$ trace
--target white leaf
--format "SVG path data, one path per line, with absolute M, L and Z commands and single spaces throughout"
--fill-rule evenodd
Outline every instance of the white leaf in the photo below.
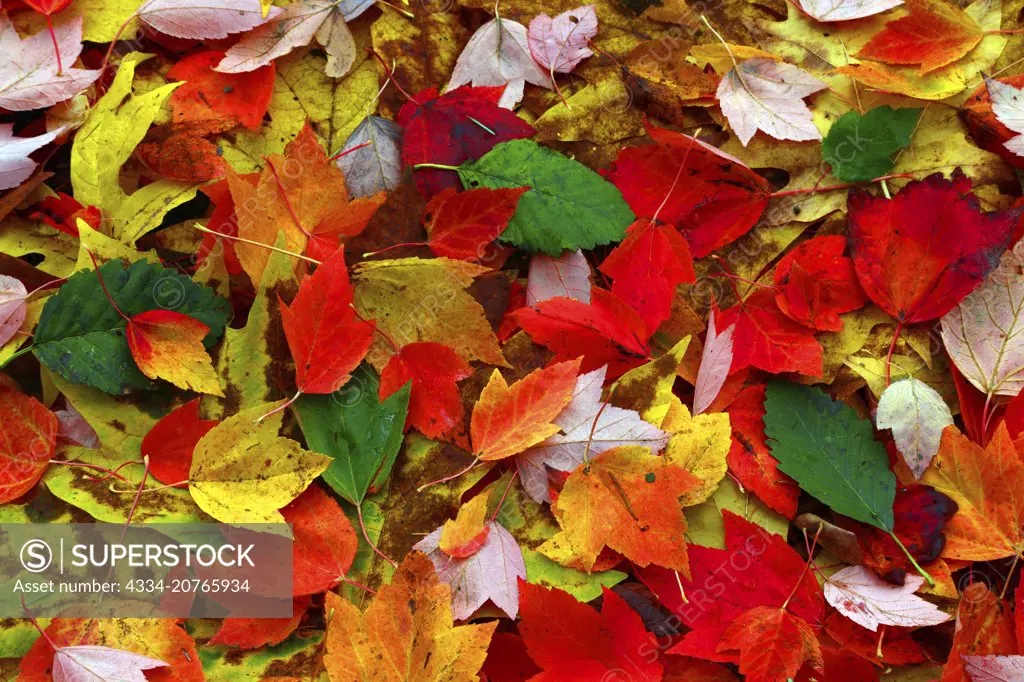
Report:
M 22 138 L 13 136 L 13 124 L 0 124 L 0 190 L 16 187 L 31 176 L 38 164 L 28 156 L 32 153 L 53 141 L 66 130 L 63 128 L 34 137 Z
M 289 5 L 274 20 L 264 24 L 245 36 L 229 49 L 215 70 L 226 73 L 238 73 L 252 71 L 266 65 L 298 48 L 309 44 L 315 36 L 328 54 L 327 75 L 336 78 L 346 74 L 354 62 L 356 51 L 353 37 L 345 22 L 345 15 L 342 6 L 328 0 L 302 0 Z
M 451 557 L 438 548 L 443 527 L 438 528 L 415 545 L 413 549 L 423 552 L 430 558 L 440 579 L 452 587 L 452 613 L 457 620 L 466 620 L 489 599 L 513 620 L 518 612 L 519 603 L 518 578 L 526 579 L 526 569 L 522 552 L 513 536 L 498 523 L 493 521 L 488 523 L 490 529 L 484 543 L 476 553 L 464 559 Z
M 904 4 L 902 0 L 799 0 L 801 8 L 809 15 L 819 21 L 828 22 L 845 21 L 872 16 Z
M 566 297 L 589 304 L 591 288 L 591 270 L 588 262 L 582 251 L 578 250 L 566 252 L 556 258 L 540 253 L 533 255 L 530 262 L 526 293 L 526 305 L 531 306 L 554 297 Z
M 529 23 L 528 38 L 529 48 L 535 60 L 547 70 L 562 73 L 569 73 L 584 59 L 594 55 L 588 45 L 590 40 L 598 33 L 598 18 L 593 5 L 586 5 L 560 14 L 553 19 L 545 13 L 537 16 Z
M 822 139 L 820 133 L 813 122 L 811 112 L 801 99 L 827 87 L 825 83 L 792 65 L 766 58 L 754 58 L 742 62 L 728 72 L 722 80 L 716 93 L 722 112 L 744 147 L 759 129 L 775 139 L 801 141 Z
M 52 673 L 54 682 L 147 682 L 142 671 L 167 666 L 166 662 L 129 652 L 102 646 L 86 646 L 59 647 L 54 654 Z
M 965 671 L 972 682 L 1024 682 L 1024 656 L 1017 655 L 1005 656 L 991 655 L 987 656 L 962 656 Z
M 498 105 L 510 109 L 522 99 L 525 82 L 552 89 L 552 84 L 549 77 L 534 60 L 527 45 L 527 29 L 517 22 L 496 17 L 479 28 L 470 39 L 457 61 L 445 91 L 450 91 L 463 85 L 484 86 L 507 86 Z
M 4 55 L 0 63 L 0 108 L 12 111 L 25 111 L 48 107 L 71 98 L 89 87 L 101 74 L 101 70 L 85 70 L 71 67 L 82 51 L 82 18 L 62 14 L 53 18 L 54 32 L 64 69 L 59 76 L 53 41 L 48 31 L 44 29 L 22 40 L 4 11 L 0 11 L 0 54 Z
M 27 310 L 27 297 L 28 293 L 23 283 L 16 278 L 6 275 L 0 275 L 0 346 L 6 344 L 18 331 L 26 318 Z
M 384 190 L 392 190 L 399 184 L 402 170 L 400 144 L 402 130 L 395 122 L 373 115 L 367 115 L 347 139 L 336 162 L 344 174 L 347 189 L 355 197 L 367 197 Z M 367 146 L 355 149 L 363 144 Z
M 1015 155 L 1024 156 L 1024 91 L 1011 85 L 992 79 L 986 79 L 986 85 L 992 101 L 992 110 L 998 121 L 1017 134 L 1003 145 Z
M 954 422 L 951 411 L 939 393 L 922 381 L 911 377 L 893 383 L 883 391 L 877 407 L 876 420 L 878 429 L 891 429 L 897 448 L 917 480 L 921 477 L 938 451 L 943 430 Z
M 715 327 L 714 310 L 711 311 L 705 343 L 695 385 L 693 415 L 702 414 L 714 401 L 728 377 L 733 358 L 733 335 L 736 324 L 731 325 L 719 334 Z
M 828 578 L 823 588 L 826 600 L 846 617 L 872 631 L 877 631 L 879 624 L 902 627 L 920 627 L 934 625 L 948 621 L 951 617 L 934 605 L 913 594 L 924 583 L 924 577 L 907 575 L 904 585 L 896 586 L 882 580 L 869 569 L 862 566 L 850 566 L 839 571 Z
M 987 395 L 1016 396 L 1024 386 L 1024 242 L 1018 242 L 1013 249 L 1004 253 L 999 264 L 986 278 L 984 282 L 941 318 L 941 331 L 944 345 L 959 370 L 974 386 Z
M 73 445 L 94 449 L 100 446 L 98 436 L 92 427 L 70 402 L 67 402 L 67 409 L 54 411 L 54 413 L 58 420 L 58 438 Z
M 200 3 L 187 0 L 150 0 L 139 9 L 137 14 L 142 21 L 159 32 L 180 38 L 195 39 L 214 39 L 225 38 L 230 34 L 244 32 L 263 24 L 266 20 L 259 0 L 204 0 Z M 280 8 L 272 8 L 267 18 L 272 19 L 280 13 Z
M 636 411 L 615 407 L 600 400 L 607 367 L 602 368 L 578 377 L 572 399 L 554 421 L 561 430 L 538 445 L 517 456 L 516 462 L 525 490 L 537 502 L 551 502 L 547 481 L 547 468 L 570 473 L 582 462 L 586 453 L 590 458 L 612 448 L 624 445 L 637 445 L 647 447 L 654 453 L 661 452 L 671 436 L 640 418 Z

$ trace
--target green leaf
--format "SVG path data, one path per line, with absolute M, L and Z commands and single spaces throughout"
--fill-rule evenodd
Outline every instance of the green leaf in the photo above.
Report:
M 834 123 L 822 143 L 823 158 L 831 165 L 833 176 L 848 182 L 866 181 L 885 175 L 894 167 L 893 155 L 910 144 L 912 135 L 922 110 L 907 108 L 894 110 L 887 105 L 870 110 L 862 115 L 854 111 L 847 112 Z
M 358 506 L 371 488 L 378 490 L 390 473 L 401 444 L 411 388 L 411 381 L 382 402 L 378 400 L 379 379 L 367 366 L 361 365 L 353 374 L 351 380 L 335 393 L 326 395 L 303 395 L 296 403 L 298 418 L 309 448 L 335 460 L 321 476 L 341 497 Z
M 764 421 L 774 457 L 780 462 L 779 468 L 798 482 L 801 488 L 838 513 L 891 532 L 893 525 L 893 507 L 896 480 L 889 468 L 885 447 L 875 440 L 871 420 L 861 419 L 853 408 L 832 399 L 819 389 L 788 383 L 775 382 L 768 385 L 765 404 L 766 410 Z
M 132 389 L 150 389 L 155 385 L 140 372 L 132 358 L 124 333 L 126 323 L 105 296 L 97 272 L 84 270 L 71 276 L 54 296 L 44 306 L 34 338 L 33 352 L 42 364 L 71 383 L 90 385 L 110 394 L 121 395 Z M 230 303 L 173 269 L 140 260 L 126 267 L 118 259 L 101 265 L 99 272 L 110 295 L 124 314 L 130 316 L 154 309 L 168 309 L 194 317 L 211 328 L 203 342 L 209 349 L 221 335 L 230 314 Z
M 463 164 L 457 169 L 463 184 L 466 188 L 480 187 L 499 188 L 532 187 L 520 199 L 516 212 L 501 237 L 501 241 L 556 256 L 567 250 L 586 249 L 623 240 L 626 229 L 636 218 L 616 187 L 585 166 L 529 140 L 519 139 L 499 144 L 480 159 Z

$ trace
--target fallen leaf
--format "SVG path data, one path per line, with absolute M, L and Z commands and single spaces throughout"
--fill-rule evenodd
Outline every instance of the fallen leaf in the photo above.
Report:
M 343 250 L 339 249 L 312 274 L 304 279 L 294 300 L 288 306 L 279 299 L 281 320 L 291 353 L 296 362 L 296 383 L 300 392 L 324 394 L 336 391 L 348 381 L 351 373 L 365 356 L 373 340 L 375 326 L 373 321 L 360 318 L 353 306 L 353 289 L 349 279 Z
M 35 171 L 38 164 L 29 155 L 56 140 L 64 131 L 59 129 L 55 131 L 32 137 L 16 137 L 13 133 L 14 128 L 13 124 L 0 124 L 0 189 L 7 189 L 16 187 L 29 178 Z
M 470 430 L 474 451 L 481 460 L 490 461 L 507 458 L 541 442 L 558 431 L 560 426 L 553 422 L 572 397 L 580 364 L 577 360 L 558 363 L 547 368 L 536 370 L 523 379 L 509 386 L 499 371 L 495 369 L 482 392 L 472 414 Z
M 800 6 L 808 14 L 819 21 L 828 22 L 846 21 L 868 17 L 890 10 L 903 4 L 903 0 L 800 0 Z
M 572 472 L 590 456 L 624 445 L 646 446 L 655 455 L 669 442 L 669 434 L 642 420 L 638 412 L 613 406 L 600 400 L 607 369 L 603 367 L 578 377 L 570 401 L 553 421 L 560 430 L 517 456 L 516 463 L 524 488 L 533 499 L 539 502 L 552 502 L 548 485 L 548 469 L 568 473 Z
M 856 56 L 891 64 L 920 64 L 920 74 L 926 74 L 962 58 L 982 40 L 984 32 L 977 22 L 961 9 L 936 0 L 906 0 L 907 15 L 886 24 L 885 28 L 860 49 Z
M 200 399 L 197 398 L 168 413 L 147 432 L 140 445 L 141 453 L 149 459 L 150 473 L 162 482 L 169 485 L 188 481 L 193 452 L 200 439 L 220 422 L 216 420 L 200 419 L 199 408 Z
M 772 373 L 795 372 L 814 378 L 822 374 L 823 350 L 812 331 L 794 321 L 780 310 L 772 290 L 759 288 L 743 301 L 723 312 L 719 323 L 725 327 L 734 327 L 733 338 L 733 363 L 730 371 L 734 373 L 747 367 L 755 367 Z
M 265 22 L 265 18 L 259 0 L 218 0 L 199 6 L 178 0 L 150 0 L 136 10 L 136 15 L 149 26 L 163 33 L 180 38 L 199 39 L 224 38 L 231 34 L 245 32 Z M 281 11 L 274 7 L 273 13 L 276 17 Z
M 481 187 L 457 193 L 450 187 L 431 199 L 426 208 L 426 229 L 429 235 L 429 246 L 432 252 L 438 256 L 474 262 L 483 261 L 491 245 L 507 227 L 509 221 L 515 213 L 519 199 L 528 188 L 496 189 Z
M 949 620 L 950 616 L 914 594 L 924 583 L 924 577 L 908 575 L 903 586 L 895 586 L 878 578 L 873 572 L 861 566 L 849 566 L 830 576 L 823 586 L 825 599 L 840 612 L 855 622 L 872 631 L 877 631 L 879 626 L 891 626 L 911 628 L 935 625 Z
M 888 313 L 904 324 L 926 321 L 944 315 L 977 286 L 996 265 L 1008 242 L 1017 218 L 1016 211 L 982 213 L 977 199 L 971 192 L 971 180 L 957 171 L 951 180 L 944 180 L 940 173 L 909 183 L 891 199 L 873 196 L 862 190 L 852 189 L 848 197 L 851 251 L 858 277 L 867 295 Z M 914 263 L 916 267 L 905 267 L 908 262 Z
M 470 367 L 451 349 L 441 344 L 430 342 L 406 344 L 390 359 L 381 372 L 379 392 L 381 400 L 387 399 L 407 383 L 412 382 L 407 423 L 429 437 L 440 437 L 463 421 L 463 408 L 457 385 L 458 381 L 468 378 L 472 373 Z
M 345 9 L 341 4 L 323 0 L 300 0 L 277 12 L 265 22 L 261 16 L 257 24 L 262 24 L 230 47 L 215 69 L 225 73 L 239 73 L 251 71 L 262 67 L 298 48 L 307 45 L 315 38 L 327 53 L 326 74 L 332 78 L 339 78 L 347 74 L 353 66 L 356 56 L 355 41 L 346 21 Z M 251 4 L 256 0 L 234 0 Z
M 991 98 L 991 110 L 998 122 L 1017 135 L 1005 141 L 1004 145 L 1006 149 L 1019 156 L 1024 156 L 1024 113 L 1021 102 L 1021 89 L 995 79 L 986 79 L 986 86 Z
M 731 622 L 719 642 L 718 650 L 739 650 L 739 668 L 749 682 L 767 682 L 783 678 L 792 678 L 805 663 L 816 670 L 825 671 L 820 646 L 809 624 L 801 618 L 782 608 L 772 608 L 761 606 L 750 610 Z
M 300 495 L 331 463 L 331 458 L 302 449 L 297 442 L 277 435 L 284 417 L 280 411 L 260 421 L 256 420 L 281 405 L 272 403 L 241 411 L 220 423 L 199 440 L 194 450 L 189 477 L 189 491 L 200 508 L 223 523 L 285 523 L 279 510 Z
M 211 330 L 207 325 L 192 317 L 170 310 L 150 310 L 132 316 L 127 322 L 125 336 L 133 359 L 141 372 L 151 379 L 162 379 L 184 389 L 224 397 L 210 357 L 203 346 L 203 340 Z
M 1003 254 L 999 263 L 986 277 L 984 282 L 965 297 L 941 318 L 943 342 L 953 361 L 964 377 L 988 397 L 999 395 L 1012 396 L 1019 394 L 1024 386 L 1024 285 L 1024 245 L 1019 243 Z
M 6 275 L 0 275 L 0 345 L 5 344 L 16 335 L 26 318 L 28 292 L 23 283 L 16 278 Z
M 126 682 L 143 682 L 147 679 L 142 671 L 168 666 L 164 661 L 104 646 L 81 645 L 60 647 L 54 653 L 52 673 L 54 680 L 70 682 L 110 679 L 122 680 Z
M 832 174 L 839 179 L 850 182 L 865 181 L 884 176 L 896 165 L 893 156 L 910 145 L 912 136 L 920 120 L 922 110 L 910 108 L 893 109 L 888 106 L 880 106 L 863 114 L 853 111 L 843 114 L 830 128 L 822 143 L 822 156 L 829 162 Z M 903 0 L 895 0 L 899 5 Z
M 82 20 L 65 15 L 53 22 L 53 36 L 46 30 L 40 30 L 25 39 L 21 38 L 5 12 L 0 11 L 0 44 L 3 44 L 6 57 L 4 66 L 0 68 L 0 108 L 16 111 L 26 111 L 44 108 L 69 99 L 88 88 L 102 73 L 98 70 L 88 70 L 70 67 L 82 52 Z M 60 72 L 54 56 L 55 45 L 61 56 L 65 69 Z M 0 185 L 0 190 L 15 186 L 28 178 L 27 174 L 10 185 Z
M 22 496 L 33 488 L 43 475 L 55 453 L 58 423 L 55 415 L 36 399 L 6 385 L 0 385 L 0 419 L 3 446 L 0 450 L 0 461 L 2 465 L 0 480 L 0 503 L 7 503 Z
M 842 322 L 838 315 L 862 308 L 867 301 L 856 278 L 853 261 L 843 255 L 847 245 L 846 237 L 839 236 L 825 236 L 813 238 L 800 244 L 780 260 L 775 271 L 774 282 L 778 292 L 775 297 L 780 310 L 795 321 L 810 328 L 827 331 L 841 331 Z
M 543 13 L 537 15 L 531 20 L 527 36 L 530 52 L 538 64 L 548 70 L 550 74 L 571 72 L 582 60 L 594 55 L 588 44 L 596 35 L 598 30 L 598 18 L 593 5 L 586 5 L 560 13 L 553 18 Z
M 581 250 L 567 251 L 556 258 L 543 253 L 534 254 L 531 258 L 525 295 L 526 305 L 533 306 L 540 302 L 559 297 L 571 298 L 586 304 L 590 304 L 591 286 L 591 271 L 589 263 Z
M 620 676 L 625 669 L 634 672 L 643 679 L 662 680 L 662 664 L 657 657 L 638 656 L 637 652 L 657 647 L 653 635 L 646 631 L 642 620 L 619 595 L 608 589 L 603 589 L 602 610 L 599 614 L 594 608 L 581 603 L 565 592 L 524 583 L 522 587 L 522 607 L 520 627 L 528 654 L 545 672 L 533 678 L 543 680 L 570 679 L 612 679 L 608 676 Z
M 526 26 L 514 21 L 497 16 L 477 29 L 459 56 L 445 91 L 451 91 L 464 85 L 483 86 L 505 86 L 498 104 L 504 108 L 511 109 L 522 100 L 525 83 L 551 88 L 552 82 L 548 74 L 542 71 L 531 55 Z
M 735 324 L 720 331 L 715 327 L 714 310 L 710 316 L 700 365 L 694 389 L 693 414 L 698 415 L 707 410 L 715 400 L 726 380 L 733 362 L 733 336 L 735 329 Z
M 1024 674 L 1024 656 L 1015 655 L 1011 656 L 963 656 L 964 669 L 972 682 L 999 682 L 1021 678 Z
M 902 457 L 917 479 L 921 478 L 939 448 L 943 430 L 954 423 L 951 411 L 939 393 L 925 383 L 910 377 L 894 382 L 886 388 L 878 402 L 876 418 L 877 428 L 892 429 L 894 439 Z
M 764 58 L 755 58 L 739 63 L 723 77 L 716 94 L 723 113 L 735 133 L 744 145 L 748 144 L 758 129 L 778 140 L 820 140 L 821 135 L 813 123 L 811 112 L 802 99 L 827 87 L 825 83 L 792 65 Z
M 367 197 L 386 190 L 394 190 L 399 184 L 402 172 L 401 146 L 402 130 L 395 122 L 373 115 L 367 115 L 345 140 L 336 162 L 345 177 L 346 186 L 353 197 Z
M 291 527 L 293 535 L 292 558 L 293 571 L 292 592 L 293 596 L 316 595 L 334 588 L 344 580 L 354 560 L 358 544 L 356 533 L 344 512 L 334 498 L 315 485 L 311 485 L 298 497 L 280 510 L 281 515 Z
M 364 613 L 333 592 L 327 592 L 325 608 L 328 621 L 324 666 L 331 682 L 353 682 L 357 680 L 407 680 L 411 682 L 432 682 L 446 677 L 453 680 L 473 680 L 485 660 L 486 650 L 498 622 L 458 626 L 453 626 L 449 587 L 438 579 L 430 562 L 421 554 L 413 553 L 399 566 L 391 583 L 381 588 Z M 389 660 L 392 673 L 381 669 L 376 661 Z
M 684 537 L 687 525 L 678 499 L 700 487 L 700 481 L 681 466 L 664 457 L 653 456 L 648 448 L 637 446 L 620 446 L 606 451 L 581 464 L 568 478 L 552 509 L 573 551 L 588 572 L 593 568 L 601 551 L 607 547 L 620 553 L 639 566 L 654 564 L 689 574 L 686 543 Z

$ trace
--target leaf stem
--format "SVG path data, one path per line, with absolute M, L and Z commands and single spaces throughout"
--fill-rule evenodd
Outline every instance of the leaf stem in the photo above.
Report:
M 126 322 L 131 322 L 130 318 L 122 312 L 107 289 L 103 278 L 99 271 L 100 267 L 93 253 L 87 249 L 84 249 L 89 256 L 93 263 L 96 274 L 102 289 L 106 297 L 117 312 Z
M 307 256 L 283 249 L 267 244 L 233 235 L 218 232 L 207 228 L 198 224 L 194 224 L 194 229 L 221 238 L 226 238 L 273 251 L 312 263 L 318 265 L 322 265 L 321 261 L 311 258 Z
M 802 583 L 806 574 L 814 560 L 813 554 L 823 527 L 820 524 L 809 549 L 808 558 L 791 592 L 782 605 L 780 609 L 785 610 Z
M 48 29 L 55 52 L 58 70 L 56 75 L 61 76 L 63 75 L 63 66 L 58 44 L 56 37 L 51 15 L 46 13 L 46 21 Z
M 923 569 L 895 533 L 891 530 L 887 530 L 888 533 L 909 560 L 917 572 L 923 577 L 924 577 L 930 587 L 935 587 L 935 582 L 928 572 Z
M 19 357 L 26 354 L 30 352 L 34 349 L 34 343 L 29 345 L 15 352 L 2 364 L 0 364 L 0 371 L 4 368 L 9 364 Z
M 885 382 L 887 388 L 891 383 L 891 374 L 892 360 L 896 345 L 904 325 L 904 320 L 899 320 L 895 329 L 893 338 L 886 359 Z
M 412 169 L 417 170 L 426 168 L 431 169 L 439 169 L 446 170 L 457 171 L 459 167 L 450 165 L 430 163 L 422 163 L 418 164 L 414 164 Z
M 397 569 L 398 565 L 396 562 L 382 552 L 370 539 L 365 523 L 362 510 L 362 503 L 356 505 L 358 519 L 361 531 L 365 540 L 370 547 L 376 554 L 389 563 L 392 567 Z
M 466 467 L 458 472 L 434 481 L 429 482 L 417 488 L 415 492 L 421 492 L 427 488 L 436 485 L 448 482 L 455 479 L 464 474 L 467 473 L 480 463 L 479 457 L 475 457 L 473 461 Z
M 366 258 L 375 256 L 400 248 L 405 248 L 424 247 L 429 246 L 429 242 L 406 242 L 391 245 L 375 251 L 363 253 L 361 257 Z

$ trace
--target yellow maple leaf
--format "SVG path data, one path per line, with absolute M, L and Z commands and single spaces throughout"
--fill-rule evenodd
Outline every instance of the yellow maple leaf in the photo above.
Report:
M 277 402 L 244 410 L 220 423 L 199 440 L 194 450 L 189 478 L 189 491 L 200 508 L 223 523 L 285 523 L 284 518 L 278 510 L 299 496 L 332 462 L 331 458 L 302 449 L 297 442 L 277 435 L 283 421 L 283 412 L 278 412 L 260 421 L 255 421 L 283 403 Z
M 497 621 L 472 625 L 454 626 L 450 603 L 450 588 L 439 580 L 430 561 L 422 553 L 409 553 L 397 570 L 391 584 L 381 588 L 365 612 L 332 592 L 326 593 L 325 616 L 328 623 L 325 645 L 324 666 L 331 682 L 461 682 L 478 679 L 477 674 L 483 664 Z

